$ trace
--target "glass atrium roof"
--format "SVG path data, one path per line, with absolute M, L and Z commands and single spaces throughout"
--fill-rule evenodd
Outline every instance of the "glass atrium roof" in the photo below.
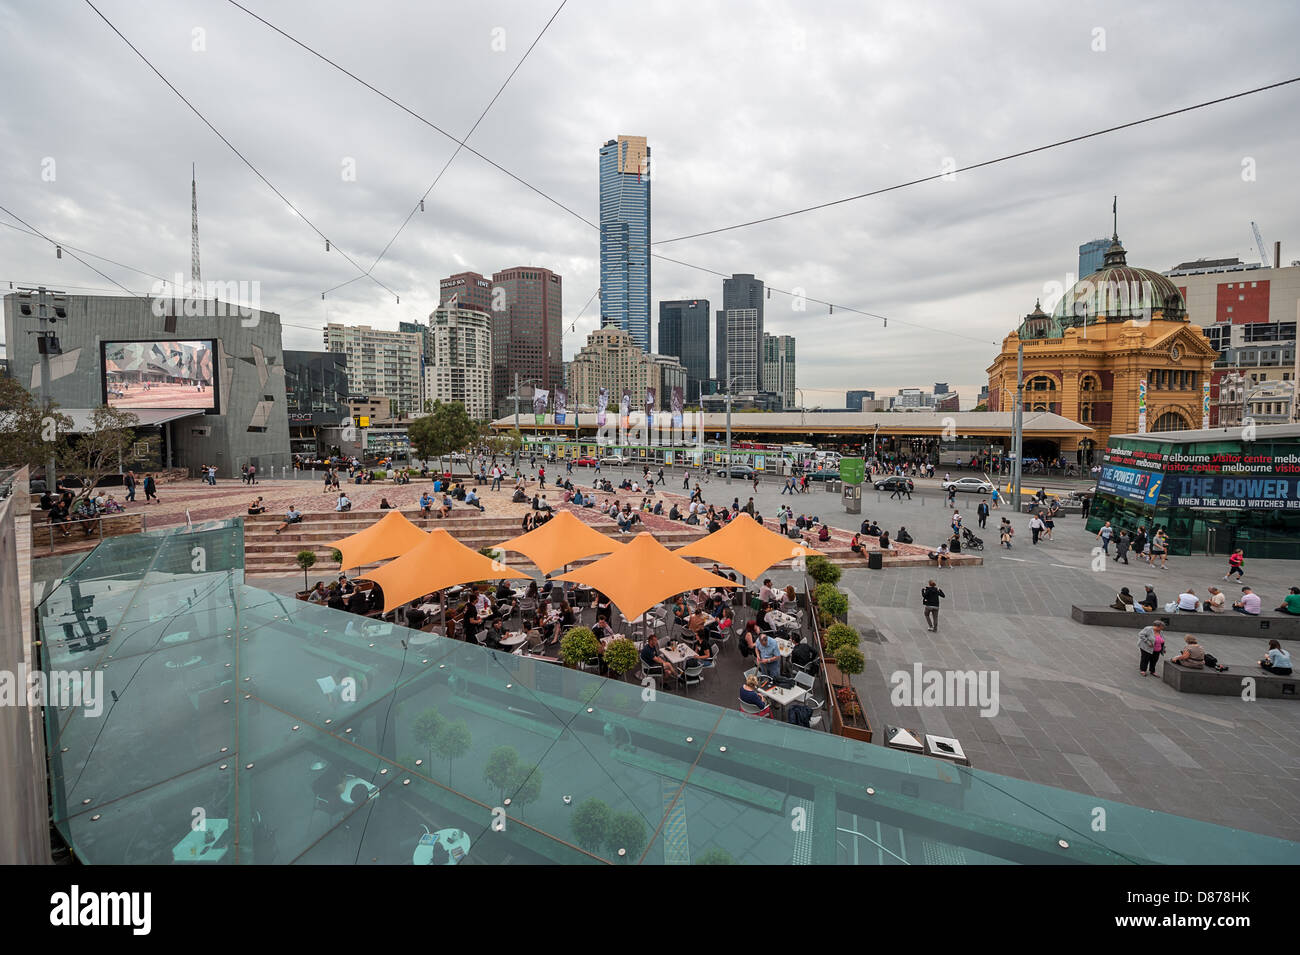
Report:
M 56 583 L 39 606 L 43 667 L 92 691 L 86 706 L 46 706 L 55 823 L 80 860 L 93 864 L 635 863 L 896 864 L 969 863 L 1296 863 L 1300 845 L 894 751 L 664 693 L 645 700 L 640 686 L 373 621 L 245 585 L 241 521 L 107 539 Z

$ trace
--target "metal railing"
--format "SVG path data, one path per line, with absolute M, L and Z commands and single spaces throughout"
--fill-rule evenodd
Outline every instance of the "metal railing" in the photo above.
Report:
M 39 523 L 33 512 L 32 537 L 33 548 L 37 546 L 38 535 L 42 537 L 48 536 L 48 551 L 53 553 L 57 541 L 65 540 L 83 542 L 88 539 L 95 538 L 97 543 L 103 540 L 105 536 L 121 536 L 147 530 L 147 516 L 142 512 L 120 512 L 101 515 L 91 518 L 71 518 L 63 521 Z M 138 518 L 140 526 L 117 534 L 112 533 L 105 535 L 103 525 L 105 520 L 116 520 L 124 518 L 131 520 Z M 80 531 L 80 535 L 72 531 L 74 527 Z

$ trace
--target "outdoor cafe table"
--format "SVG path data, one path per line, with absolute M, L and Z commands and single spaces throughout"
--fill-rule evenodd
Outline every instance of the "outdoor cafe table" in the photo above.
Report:
M 508 648 L 512 648 L 522 645 L 527 639 L 527 634 L 523 632 L 510 632 L 505 636 L 498 639 L 502 647 Z
M 806 699 L 807 691 L 797 685 L 789 688 L 783 688 L 774 685 L 768 688 L 759 687 L 758 692 L 783 709 L 793 703 Z
M 769 611 L 766 618 L 776 630 L 799 629 L 799 622 L 797 618 L 789 614 L 779 611 Z
M 667 646 L 661 647 L 660 651 L 665 658 L 676 667 L 680 667 L 686 660 L 695 659 L 697 656 L 693 648 L 683 643 L 678 645 L 676 649 L 669 649 Z

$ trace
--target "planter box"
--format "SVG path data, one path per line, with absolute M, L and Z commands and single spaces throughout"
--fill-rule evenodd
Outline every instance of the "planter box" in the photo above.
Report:
M 833 733 L 840 736 L 868 743 L 872 741 L 872 730 L 864 712 L 852 722 L 847 721 L 841 709 L 837 691 L 848 684 L 835 684 L 831 683 L 828 676 L 828 685 L 831 691 L 828 702 L 832 707 L 832 714 L 831 727 Z M 861 702 L 855 691 L 855 698 L 860 709 Z

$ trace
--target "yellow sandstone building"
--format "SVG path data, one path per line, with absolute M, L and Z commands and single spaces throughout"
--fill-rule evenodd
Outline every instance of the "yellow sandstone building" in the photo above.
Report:
M 1098 463 L 1111 434 L 1199 429 L 1203 426 L 1212 363 L 1219 355 L 1199 327 L 1189 322 L 1182 294 L 1169 278 L 1150 270 L 1130 267 L 1116 232 L 1100 270 L 1079 280 L 1063 297 L 1050 316 L 1038 305 L 1003 342 L 1002 351 L 988 369 L 989 411 L 1015 411 L 1017 351 L 1023 342 L 1024 409 L 1027 421 L 1034 412 L 1050 411 L 1093 428 L 1092 437 L 1065 438 L 1058 448 L 1025 441 L 1025 458 L 1064 456 L 1066 461 L 1086 465 Z M 1143 382 L 1145 386 L 1145 416 L 1141 414 Z

